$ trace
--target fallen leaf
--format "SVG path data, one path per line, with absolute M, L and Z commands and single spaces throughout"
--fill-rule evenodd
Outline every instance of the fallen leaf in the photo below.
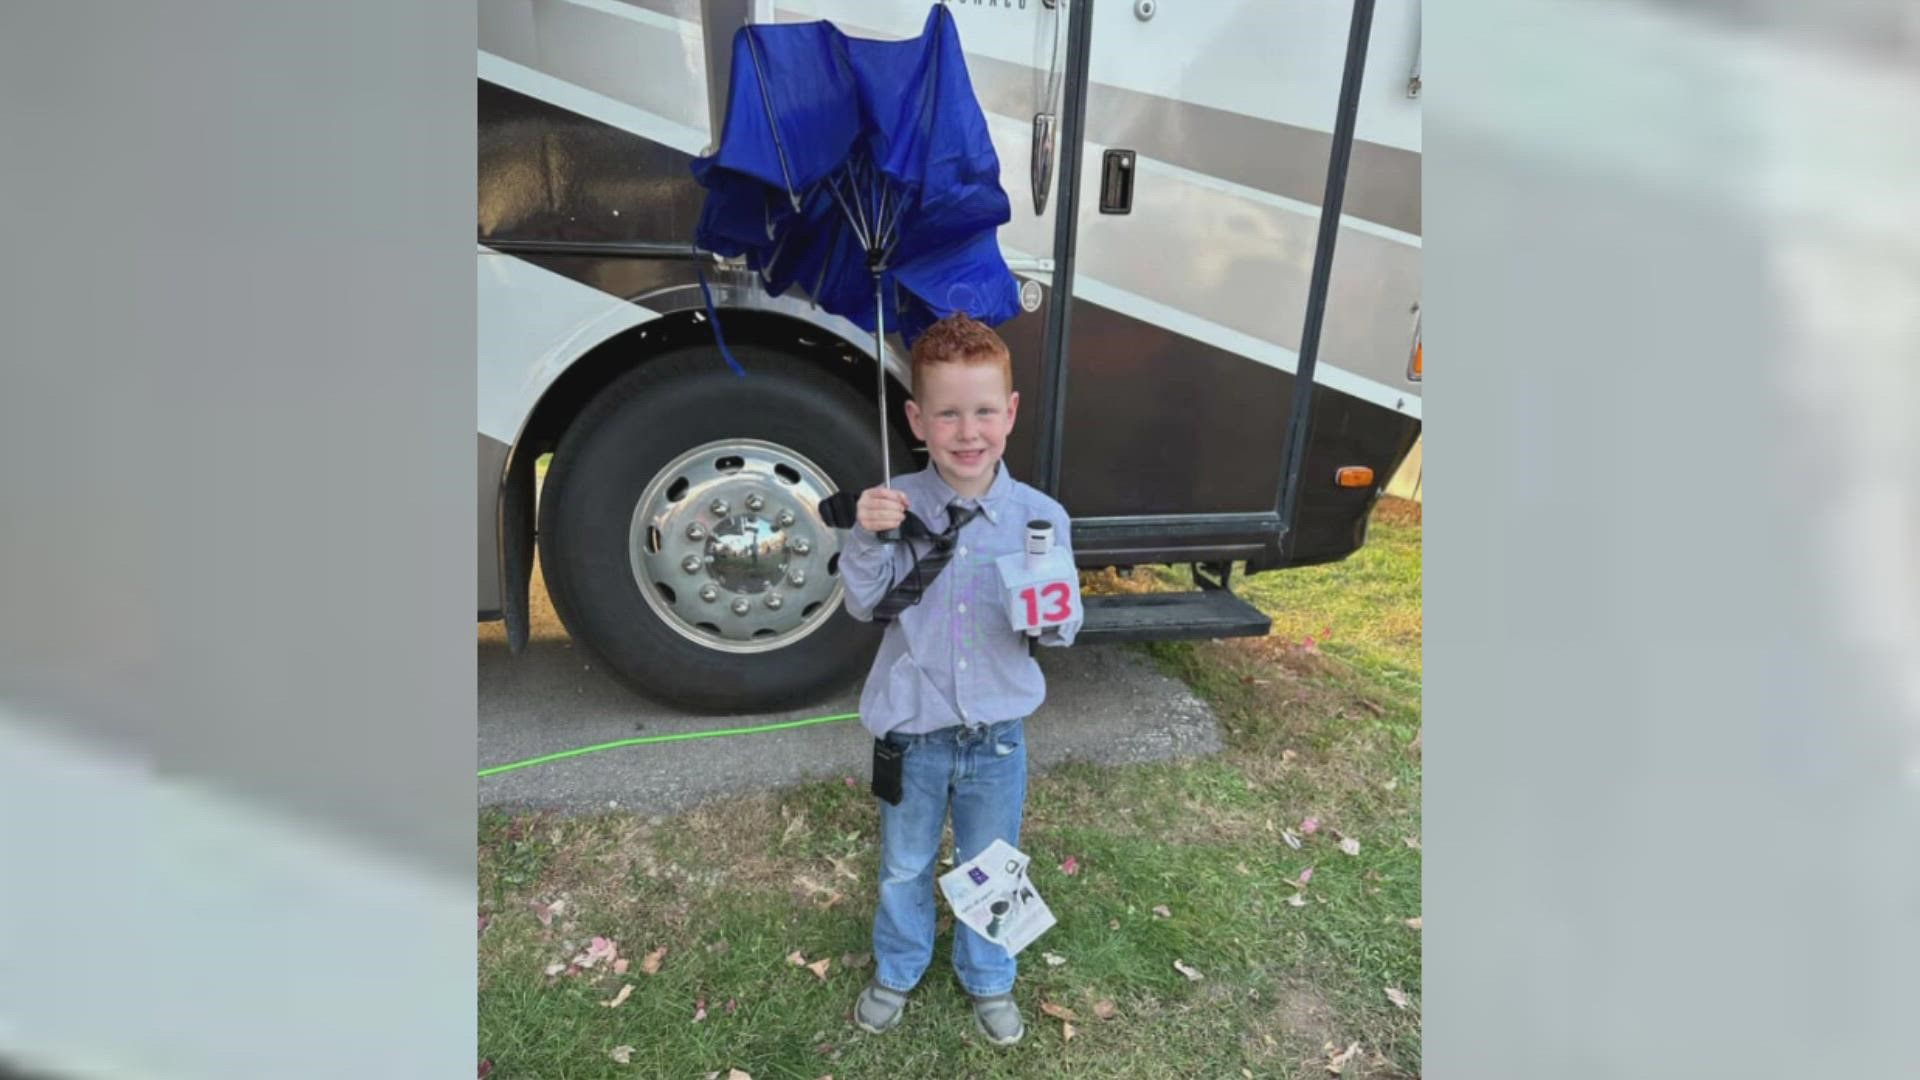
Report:
M 1327 1064 L 1328 1071 L 1338 1076 L 1348 1063 L 1357 1055 L 1361 1045 L 1356 1042 L 1349 1045 L 1347 1049 L 1332 1057 Z
M 478 1064 L 478 1080 L 487 1080 L 493 1070 L 493 1063 L 491 1059 L 483 1059 Z
M 1310 866 L 1303 869 L 1298 876 L 1297 881 L 1300 886 L 1304 887 L 1311 881 L 1314 871 L 1313 867 Z
M 1297 850 L 1301 848 L 1303 843 L 1302 838 L 1290 829 L 1286 829 L 1281 832 L 1283 840 L 1287 843 L 1290 848 Z
M 1050 1002 L 1043 1001 L 1041 1005 L 1041 1011 L 1047 1015 L 1052 1016 L 1063 1021 L 1073 1021 L 1077 1019 L 1076 1014 L 1069 1008 Z
M 738 1069 L 734 1069 L 730 1068 L 726 1080 L 753 1080 L 750 1074 Z
M 1120 923 L 1118 919 L 1110 919 L 1108 925 L 1110 930 L 1118 931 L 1120 928 Z
M 1066 876 L 1076 876 L 1079 870 L 1079 865 L 1076 857 L 1069 855 L 1060 865 L 1060 869 Z
M 1152 910 L 1154 915 L 1160 918 L 1170 918 L 1171 914 L 1170 909 L 1165 905 L 1156 905 Z
M 831 963 L 831 958 L 824 957 L 819 960 L 805 967 L 823 981 L 827 978 L 827 974 Z
M 872 962 L 872 957 L 870 953 L 862 953 L 860 954 L 844 954 L 841 960 L 843 967 L 855 970 L 862 969 Z
M 1416 837 L 1405 837 L 1403 840 L 1407 847 L 1413 850 L 1422 850 L 1421 841 Z
M 1296 760 L 1298 756 L 1297 752 L 1291 749 L 1282 749 L 1281 759 L 1283 764 L 1289 764 Z
M 615 1062 L 623 1065 L 630 1064 L 630 1056 L 635 1048 L 630 1045 L 620 1045 L 612 1049 L 610 1056 Z
M 1408 1008 L 1409 1001 L 1405 993 L 1397 987 L 1389 986 L 1384 988 L 1385 995 L 1394 1005 L 1403 1010 Z
M 727 1015 L 731 1015 L 735 1013 L 738 1007 L 736 999 L 729 998 L 724 1007 L 724 1011 Z
M 625 983 L 613 999 L 601 1002 L 604 1007 L 616 1008 L 623 1004 L 631 994 L 633 989 L 633 983 Z
M 1341 851 L 1350 856 L 1357 856 L 1360 854 L 1361 846 L 1359 841 L 1351 837 L 1341 839 L 1338 845 Z
M 1241 1071 L 1242 1076 L 1247 1080 L 1253 1080 L 1254 1075 L 1250 1069 L 1243 1068 Z
M 696 1008 L 691 1022 L 698 1023 L 704 1020 L 707 1016 L 706 1001 L 703 995 L 696 998 Z
M 1422 930 L 1423 926 L 1422 917 L 1416 916 L 1405 920 L 1406 925 L 1415 930 Z
M 630 965 L 630 959 L 622 957 L 616 960 L 613 966 L 613 971 L 618 975 L 624 975 L 627 971 Z
M 554 977 L 560 975 L 569 966 L 563 962 L 556 962 L 547 965 L 543 972 L 549 977 Z
M 1065 957 L 1049 952 L 1043 952 L 1043 959 L 1048 966 L 1060 966 L 1067 962 Z
M 641 961 L 641 971 L 649 976 L 657 974 L 660 969 L 662 961 L 667 952 L 667 947 L 659 947 L 646 955 Z
M 1307 902 L 1302 894 L 1296 893 L 1290 896 L 1286 902 L 1290 906 L 1298 908 L 1305 907 Z
M 799 950 L 795 950 L 788 954 L 786 958 L 792 965 L 804 967 L 807 963 L 803 953 Z
M 1094 1016 L 1102 1020 L 1111 1020 L 1117 1013 L 1117 1008 L 1111 1000 L 1103 1000 L 1096 1003 L 1093 1007 Z
M 1317 832 L 1320 826 L 1319 820 L 1315 817 L 1307 817 L 1300 823 L 1299 830 L 1302 835 L 1312 835 Z
M 1071 1022 L 1063 1022 L 1062 1029 L 1063 1042 L 1070 1041 L 1076 1035 L 1076 1030 Z
M 1236 872 L 1242 875 L 1250 875 L 1251 872 L 1244 862 L 1238 862 L 1235 867 Z
M 1190 981 L 1200 981 L 1205 977 L 1201 972 L 1179 960 L 1175 960 L 1172 966 Z
M 597 936 L 592 939 L 584 955 L 584 959 L 575 961 L 583 968 L 591 968 L 601 960 L 611 961 L 616 958 L 617 948 L 616 943 L 606 938 Z

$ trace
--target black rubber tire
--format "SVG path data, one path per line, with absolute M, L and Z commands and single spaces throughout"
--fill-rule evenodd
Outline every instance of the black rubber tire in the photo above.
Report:
M 557 614 L 575 642 L 635 691 L 661 702 L 704 713 L 758 712 L 803 706 L 844 688 L 864 673 L 879 643 L 881 627 L 853 620 L 838 603 L 827 624 L 782 649 L 745 656 L 704 647 L 665 624 L 644 599 L 630 569 L 628 538 L 632 514 L 650 480 L 673 459 L 694 446 L 728 438 L 751 438 L 785 446 L 817 464 L 841 490 L 861 490 L 876 483 L 882 467 L 874 405 L 838 379 L 808 363 L 769 349 L 744 346 L 733 349 L 749 375 L 737 377 L 711 347 L 692 348 L 663 356 L 621 377 L 593 400 L 568 429 L 555 450 L 541 493 L 538 526 L 539 552 L 545 583 Z M 896 432 L 892 454 L 896 469 L 911 459 Z

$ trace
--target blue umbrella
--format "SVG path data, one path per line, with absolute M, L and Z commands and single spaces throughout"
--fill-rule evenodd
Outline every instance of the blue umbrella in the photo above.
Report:
M 708 191 L 695 232 L 696 245 L 725 257 L 743 256 L 774 296 L 798 285 L 820 306 L 875 334 L 875 358 L 883 357 L 888 322 L 898 325 L 909 344 L 934 321 L 958 310 L 993 325 L 1019 312 L 1018 288 L 999 251 L 994 230 L 1012 217 L 984 116 L 974 95 L 951 12 L 935 4 L 917 37 L 896 42 L 854 38 L 825 21 L 744 27 L 735 35 L 727 112 L 718 148 L 692 163 L 693 176 Z M 883 365 L 879 376 L 883 482 L 890 476 Z

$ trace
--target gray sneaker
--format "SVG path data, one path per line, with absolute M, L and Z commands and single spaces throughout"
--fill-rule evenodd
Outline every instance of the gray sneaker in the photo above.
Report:
M 1011 993 L 972 998 L 975 1027 L 988 1041 L 998 1046 L 1010 1046 L 1019 1042 L 1024 1034 L 1024 1024 Z
M 862 1030 L 871 1034 L 884 1033 L 898 1024 L 904 1011 L 907 996 L 884 986 L 875 981 L 870 981 L 857 997 L 854 1012 L 855 1025 Z

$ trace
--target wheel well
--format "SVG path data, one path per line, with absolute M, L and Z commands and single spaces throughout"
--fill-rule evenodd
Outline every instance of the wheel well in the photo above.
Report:
M 714 362 L 721 365 L 712 327 L 703 311 L 675 311 L 611 337 L 576 360 L 545 393 L 531 415 L 515 453 L 537 456 L 550 452 L 572 422 L 595 396 L 623 374 L 672 351 L 703 346 L 714 348 Z M 837 335 L 796 318 L 778 313 L 735 309 L 722 311 L 722 329 L 729 344 L 749 344 L 774 349 L 817 364 L 871 402 L 875 398 L 874 359 Z M 907 426 L 902 405 L 907 390 L 889 374 L 889 422 L 911 446 L 919 447 Z

